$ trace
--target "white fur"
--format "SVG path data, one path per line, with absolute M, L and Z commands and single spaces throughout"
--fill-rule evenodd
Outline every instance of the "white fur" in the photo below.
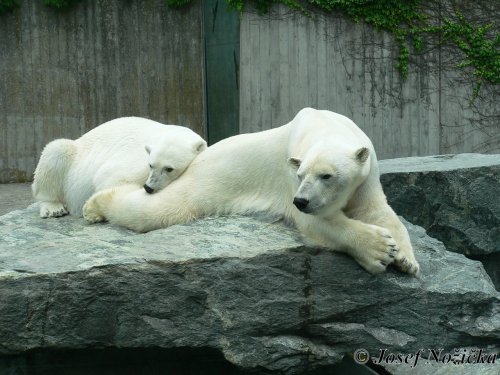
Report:
M 173 125 L 165 125 L 148 119 L 133 117 L 125 117 L 109 121 L 95 128 L 76 140 L 58 139 L 47 144 L 42 153 L 35 172 L 32 188 L 34 199 L 40 202 L 40 217 L 57 217 L 69 213 L 76 216 L 81 216 L 84 203 L 96 191 L 124 184 L 142 185 L 147 181 L 151 189 L 158 192 L 182 174 L 197 154 L 206 148 L 206 142 L 189 128 Z M 145 145 L 150 151 L 146 152 Z
M 105 220 L 141 232 L 177 224 L 210 215 L 254 213 L 258 211 L 280 216 L 293 223 L 308 242 L 352 255 L 368 272 L 381 272 L 392 262 L 403 271 L 415 274 L 419 269 L 406 230 L 386 201 L 379 179 L 378 163 L 371 141 L 351 120 L 332 112 L 307 108 L 300 111 L 291 122 L 281 127 L 257 133 L 239 135 L 224 140 L 210 147 L 196 158 L 181 178 L 159 193 L 151 196 L 133 186 L 105 190 L 92 196 L 84 207 L 84 217 L 91 222 Z M 293 203 L 297 199 L 306 199 L 310 205 L 301 213 Z

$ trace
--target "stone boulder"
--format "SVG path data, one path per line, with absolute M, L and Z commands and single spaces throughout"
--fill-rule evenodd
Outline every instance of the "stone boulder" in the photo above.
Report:
M 465 154 L 422 157 L 380 160 L 381 180 L 389 203 L 397 213 L 416 225 L 424 227 L 429 235 L 442 241 L 448 250 L 464 254 L 476 260 L 481 260 L 497 287 L 500 287 L 500 155 Z
M 492 352 L 500 339 L 500 296 L 480 263 L 446 250 L 441 242 L 427 236 L 422 228 L 406 223 L 422 270 L 417 278 L 392 270 L 380 275 L 369 275 L 349 257 L 335 252 L 305 247 L 295 231 L 279 223 L 248 217 L 209 218 L 140 235 L 108 224 L 88 225 L 80 218 L 39 219 L 35 204 L 27 209 L 13 212 L 0 217 L 0 374 L 18 374 L 37 363 L 33 358 L 69 350 L 76 352 L 105 350 L 170 349 L 182 357 L 182 353 L 200 350 L 206 353 L 220 353 L 228 363 L 246 373 L 301 374 L 337 363 L 347 354 L 363 347 L 375 356 L 382 347 L 389 352 L 411 353 L 423 348 L 443 348 L 480 347 Z

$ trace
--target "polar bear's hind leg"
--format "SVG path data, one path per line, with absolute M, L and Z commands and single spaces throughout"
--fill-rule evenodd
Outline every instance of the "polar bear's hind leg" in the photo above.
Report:
M 32 187 L 32 191 L 35 201 L 40 202 L 40 216 L 43 218 L 65 216 L 68 212 L 64 200 L 64 184 L 66 180 L 67 172 L 72 164 L 76 149 L 74 141 L 66 139 L 58 139 L 49 143 L 44 149 L 42 153 L 34 175 L 34 181 Z

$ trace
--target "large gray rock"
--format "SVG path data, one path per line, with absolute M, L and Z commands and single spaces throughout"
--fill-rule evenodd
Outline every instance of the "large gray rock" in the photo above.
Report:
M 0 216 L 0 353 L 4 356 L 30 354 L 34 349 L 49 350 L 103 348 L 202 348 L 220 351 L 228 361 L 244 369 L 265 373 L 300 374 L 307 370 L 337 363 L 346 354 L 362 347 L 375 354 L 381 349 L 410 353 L 422 348 L 480 347 L 491 352 L 500 339 L 500 297 L 480 263 L 447 251 L 440 242 L 427 236 L 422 228 L 407 224 L 421 267 L 421 275 L 415 278 L 392 270 L 377 276 L 368 274 L 349 257 L 331 251 L 305 248 L 294 230 L 277 223 L 242 217 L 208 219 L 139 235 L 107 224 L 87 225 L 79 218 L 39 219 L 35 207 Z
M 448 250 L 461 253 L 482 261 L 496 285 L 500 288 L 500 155 L 460 154 L 380 160 L 381 180 L 389 203 L 399 215 L 403 216 L 409 221 L 425 228 L 430 236 L 441 240 Z
M 389 201 L 396 211 L 411 222 L 426 228 L 430 235 L 443 241 L 449 250 L 469 255 L 486 255 L 500 252 L 500 155 L 460 154 L 380 160 L 381 180 Z

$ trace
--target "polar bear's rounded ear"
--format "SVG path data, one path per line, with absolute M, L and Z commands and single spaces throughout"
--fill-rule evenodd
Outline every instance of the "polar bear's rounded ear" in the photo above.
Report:
M 195 152 L 199 153 L 203 151 L 207 148 L 207 143 L 203 140 L 201 140 L 195 144 L 194 147 Z
M 287 160 L 289 161 L 287 161 L 290 166 L 296 169 L 298 169 L 300 167 L 301 163 L 301 159 L 292 157 Z
M 363 148 L 358 149 L 355 154 L 355 157 L 358 162 L 363 163 L 368 159 L 370 152 L 368 148 L 365 147 L 361 147 Z
M 146 151 L 149 155 L 151 152 L 151 147 L 148 145 L 146 145 L 145 148 Z

